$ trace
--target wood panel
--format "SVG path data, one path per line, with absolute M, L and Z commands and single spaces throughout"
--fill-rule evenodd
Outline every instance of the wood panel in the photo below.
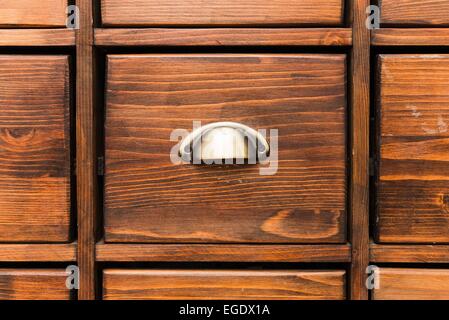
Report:
M 70 163 L 69 58 L 65 56 L 40 56 L 0 55 L 0 226 L 0 242 L 63 242 L 69 240 L 70 215 Z
M 67 273 L 63 270 L 53 269 L 0 269 L 0 300 L 70 300 L 70 290 L 67 289 L 66 284 Z
M 104 271 L 103 296 L 105 300 L 148 299 L 166 299 L 175 300 L 182 299 L 205 300 L 216 300 L 231 299 L 254 300 L 258 299 L 269 300 L 336 300 L 345 298 L 345 271 L 269 271 L 203 270 L 199 271 L 191 270 L 118 270 L 112 269 Z
M 381 11 L 381 23 L 391 25 L 412 26 L 416 25 L 425 26 L 449 26 L 449 2 L 446 0 L 379 0 L 379 4 Z
M 0 244 L 0 262 L 72 262 L 76 261 L 77 253 L 76 255 L 77 244 L 76 243 L 60 244 Z
M 254 262 L 351 262 L 350 245 L 266 245 L 262 246 L 258 245 L 244 245 L 240 244 L 234 245 L 216 244 L 218 245 L 204 244 L 112 244 L 99 243 L 96 247 L 96 259 L 100 261 L 143 262 Z
M 373 290 L 373 299 L 376 300 L 449 300 L 449 270 L 427 269 L 417 269 L 381 268 L 378 272 L 380 289 Z
M 66 14 L 66 8 L 68 4 L 68 0 L 42 0 L 38 1 L 34 0 L 0 0 L 0 27 L 65 27 L 67 15 Z
M 371 2 L 367 0 L 352 0 L 351 5 L 351 17 L 353 29 L 353 44 L 351 60 L 350 90 L 351 108 L 350 117 L 351 121 L 350 126 L 351 169 L 350 174 L 349 207 L 350 219 L 350 241 L 352 245 L 352 259 L 350 279 L 350 291 L 351 299 L 358 300 L 368 300 L 368 292 L 365 285 L 366 275 L 365 271 L 369 261 L 369 145 L 370 89 L 370 31 L 365 27 L 366 15 L 366 9 Z
M 189 26 L 193 25 L 200 26 L 232 26 L 245 25 L 249 26 L 290 25 L 325 25 L 334 26 L 343 24 L 343 0 L 229 0 L 225 1 L 213 0 L 206 1 L 194 0 L 187 1 L 175 0 L 102 0 L 102 21 L 104 26 Z
M 370 246 L 370 261 L 373 263 L 449 263 L 449 245 L 406 245 L 402 244 L 395 245 L 387 244 L 389 245 L 375 244 L 373 242 Z
M 380 113 L 380 161 L 378 191 L 378 240 L 382 242 L 401 243 L 399 242 L 418 243 L 449 242 L 449 90 L 449 55 L 381 55 L 379 59 L 380 87 L 379 109 Z
M 441 28 L 381 28 L 372 32 L 371 43 L 374 46 L 433 46 L 431 47 L 449 46 L 449 29 Z
M 210 46 L 218 47 L 231 46 L 350 46 L 352 43 L 352 30 L 348 28 L 307 28 L 305 29 L 283 28 L 193 28 L 189 29 L 159 28 L 97 28 L 95 31 L 95 44 L 99 46 Z
M 346 142 L 345 55 L 114 55 L 108 56 L 106 118 L 105 233 L 106 242 L 183 242 L 296 243 L 345 243 L 346 203 Z M 178 128 L 191 130 L 193 120 L 201 120 L 203 124 L 221 121 L 241 122 L 254 128 L 279 129 L 279 160 L 271 163 L 279 168 L 275 175 L 260 176 L 261 165 L 231 166 L 174 165 L 170 159 L 170 152 L 176 142 L 170 140 L 171 131 Z

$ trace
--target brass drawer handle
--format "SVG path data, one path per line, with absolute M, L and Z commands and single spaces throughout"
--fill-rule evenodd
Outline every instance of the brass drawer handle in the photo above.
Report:
M 179 151 L 179 155 L 184 161 L 189 162 L 196 159 L 208 163 L 226 160 L 225 164 L 234 159 L 239 163 L 245 160 L 249 160 L 249 163 L 255 163 L 260 159 L 265 159 L 268 155 L 270 147 L 265 137 L 259 132 L 243 124 L 232 122 L 219 122 L 206 125 L 196 129 L 186 137 L 181 143 Z

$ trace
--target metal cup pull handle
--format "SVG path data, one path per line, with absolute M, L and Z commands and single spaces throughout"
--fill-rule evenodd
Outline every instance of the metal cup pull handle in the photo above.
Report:
M 211 123 L 196 129 L 181 141 L 179 152 L 180 157 L 185 161 L 190 162 L 194 159 L 200 160 L 203 162 L 207 162 L 219 160 L 253 160 L 257 161 L 263 157 L 268 156 L 270 147 L 265 137 L 259 132 L 243 124 L 232 122 L 218 122 Z

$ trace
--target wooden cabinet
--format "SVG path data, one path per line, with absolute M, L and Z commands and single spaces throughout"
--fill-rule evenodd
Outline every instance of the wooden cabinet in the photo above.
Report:
M 105 241 L 110 242 L 191 242 L 302 243 L 341 243 L 346 241 L 346 59 L 344 55 L 305 55 L 234 54 L 156 55 L 144 54 L 140 55 L 110 55 L 107 60 L 105 145 Z M 174 129 L 192 130 L 193 121 L 201 121 L 202 125 L 221 121 L 242 123 L 256 129 L 278 129 L 278 154 L 270 165 L 278 167 L 274 175 L 260 175 L 261 165 L 205 165 L 173 164 L 169 154 L 178 141 L 169 141 Z
M 343 24 L 344 0 L 234 0 L 222 1 L 216 0 L 202 1 L 198 0 L 188 1 L 154 0 L 101 0 L 102 20 L 104 26 L 211 26 L 298 26 L 323 25 L 336 26 Z
M 437 0 L 207 0 L 0 0 L 0 299 L 67 299 L 76 293 L 65 290 L 65 266 L 78 265 L 80 278 L 79 299 L 403 299 L 449 299 L 446 272 L 449 258 L 449 1 Z M 194 153 L 192 134 L 218 124 L 214 138 L 226 157 L 205 151 L 203 162 L 180 161 L 179 154 Z M 243 159 L 251 150 L 258 153 L 257 163 L 207 165 L 204 159 Z M 366 284 L 368 265 L 380 266 L 381 287 L 369 293 Z M 66 28 L 68 5 L 78 5 L 78 29 Z M 369 29 L 370 4 L 380 6 L 380 29 Z M 181 150 L 176 149 L 185 137 L 192 137 Z M 238 135 L 228 128 L 250 129 Z M 239 137 L 241 149 L 230 138 Z M 260 154 L 269 156 L 261 162 Z
M 66 285 L 67 274 L 64 270 L 56 269 L 0 269 L 0 300 L 69 300 L 71 295 L 70 291 Z
M 446 0 L 429 0 L 425 1 L 419 0 L 379 0 L 379 5 L 381 12 L 381 20 L 382 24 L 390 26 L 418 26 L 422 27 L 449 26 L 449 2 Z
M 138 270 L 108 269 L 104 271 L 103 290 L 104 299 L 122 300 L 131 299 L 141 300 L 164 299 L 176 300 L 180 299 L 217 300 L 335 300 L 345 299 L 345 272 L 341 271 L 265 270 L 160 270 Z
M 19 28 L 42 27 L 65 27 L 67 17 L 66 12 L 68 4 L 68 0 L 41 0 L 37 1 L 33 0 L 0 0 L 0 28 Z
M 373 299 L 376 300 L 449 300 L 449 270 L 441 269 L 386 268 L 382 268 L 378 271 L 379 283 L 379 288 L 373 291 Z
M 69 240 L 71 184 L 70 155 L 70 106 L 69 57 L 61 55 L 0 55 L 0 232 L 0 242 L 65 242 Z
M 406 54 L 402 55 L 382 55 L 378 57 L 379 71 L 379 102 L 377 108 L 379 115 L 379 162 L 377 239 L 381 242 L 410 243 L 443 243 L 449 241 L 449 77 L 449 55 L 435 54 Z

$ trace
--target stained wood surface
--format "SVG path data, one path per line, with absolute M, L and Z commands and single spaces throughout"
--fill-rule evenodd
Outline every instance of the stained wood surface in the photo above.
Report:
M 379 109 L 380 115 L 380 168 L 378 186 L 378 240 L 382 242 L 401 243 L 418 243 L 449 242 L 449 70 L 449 55 L 381 55 L 379 59 L 380 85 Z
M 106 109 L 105 242 L 184 242 L 297 243 L 345 243 L 346 207 L 345 146 L 346 142 L 345 55 L 216 55 L 108 55 Z M 170 151 L 177 142 L 170 141 L 170 133 L 177 128 L 191 130 L 193 120 L 201 120 L 203 124 L 221 121 L 241 122 L 254 128 L 279 129 L 279 168 L 276 175 L 262 177 L 259 173 L 260 165 L 222 166 L 173 165 L 170 159 Z
M 65 27 L 67 15 L 66 14 L 66 8 L 68 4 L 68 0 L 0 0 L 0 27 Z
M 343 24 L 343 0 L 229 0 L 225 1 L 213 0 L 206 1 L 194 0 L 188 1 L 176 0 L 101 0 L 103 26 L 185 26 L 190 25 L 205 26 L 218 25 L 222 26 L 243 25 L 259 26 L 280 25 L 325 25 L 334 26 Z
M 4 47 L 8 46 L 9 47 L 25 46 L 32 47 L 65 46 L 71 46 L 75 45 L 75 33 L 73 30 L 65 29 L 0 29 L 0 46 Z
M 60 244 L 0 244 L 0 262 L 69 262 L 76 261 L 77 253 L 76 255 L 77 244 L 76 243 Z
M 40 56 L 0 55 L 0 231 L 0 242 L 63 242 L 69 240 L 70 215 L 70 144 L 69 85 L 69 61 L 67 56 Z
M 407 245 L 401 244 L 395 245 L 389 244 L 385 245 L 372 243 L 370 246 L 370 261 L 373 263 L 449 263 L 449 245 Z
M 230 299 L 255 300 L 259 299 L 270 300 L 336 300 L 345 298 L 345 271 L 276 271 L 202 270 L 127 270 L 110 269 L 104 271 L 103 280 L 103 298 L 107 300 L 145 299 L 149 300 L 156 299 L 166 299 L 175 300 L 182 299 L 205 300 L 216 299 L 214 300 Z
M 67 275 L 65 270 L 51 269 L 0 269 L 0 300 L 70 300 L 70 290 L 67 289 L 66 284 Z
M 433 46 L 437 47 L 442 46 L 449 46 L 449 29 L 445 28 L 383 28 L 372 31 L 371 44 L 374 46 Z
M 389 268 L 380 268 L 378 273 L 380 284 L 379 289 L 373 291 L 373 299 L 376 300 L 449 300 L 449 270 L 429 269 L 411 269 Z
M 76 124 L 77 154 L 76 158 L 77 186 L 78 251 L 78 263 L 80 274 L 80 286 L 78 293 L 78 300 L 93 300 L 96 296 L 95 248 L 97 224 L 100 205 L 98 191 L 97 160 L 97 128 L 96 124 L 97 110 L 94 102 L 97 89 L 96 82 L 95 66 L 93 42 L 93 2 L 89 0 L 77 0 L 76 4 L 80 9 L 80 26 L 76 34 L 76 53 L 77 65 L 76 80 L 76 106 L 77 110 Z
M 98 261 L 143 262 L 155 262 L 159 261 L 172 262 L 351 262 L 350 249 L 350 245 L 266 245 L 262 246 L 258 245 L 245 245 L 239 244 L 233 245 L 217 244 L 217 245 L 205 244 L 106 244 L 102 242 L 96 245 L 96 258 Z
M 449 26 L 449 1 L 445 0 L 379 0 L 379 3 L 381 11 L 381 22 L 384 24 L 405 26 L 403 25 L 442 26 Z
M 370 94 L 370 31 L 365 27 L 366 15 L 366 8 L 370 5 L 370 0 L 352 0 L 351 5 L 351 17 L 353 28 L 353 44 L 351 60 L 350 89 L 350 94 L 352 106 L 350 116 L 351 121 L 350 128 L 351 165 L 349 199 L 350 206 L 349 211 L 350 215 L 349 224 L 350 241 L 352 245 L 352 260 L 350 278 L 350 298 L 356 300 L 368 300 L 368 293 L 365 285 L 366 275 L 365 270 L 369 263 L 369 140 Z
M 228 46 L 350 46 L 352 43 L 352 30 L 348 28 L 306 28 L 304 29 L 292 28 L 193 28 L 189 29 L 159 28 L 97 28 L 95 31 L 95 44 L 99 46 L 211 46 L 217 47 Z

